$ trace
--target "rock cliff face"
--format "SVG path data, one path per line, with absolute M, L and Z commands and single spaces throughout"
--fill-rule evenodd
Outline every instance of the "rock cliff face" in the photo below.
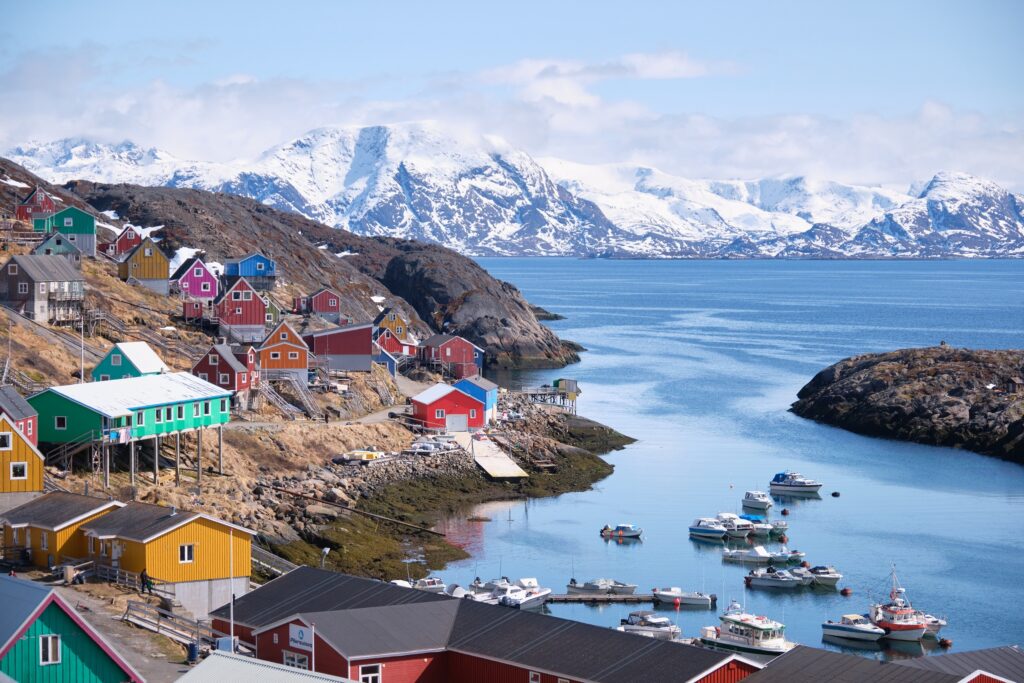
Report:
M 864 434 L 966 449 L 1024 463 L 1024 387 L 1014 386 L 1012 380 L 1024 376 L 1024 350 L 977 350 L 959 349 L 944 346 L 901 350 L 886 353 L 861 355 L 845 359 L 821 371 L 800 390 L 791 410 L 798 415 Z

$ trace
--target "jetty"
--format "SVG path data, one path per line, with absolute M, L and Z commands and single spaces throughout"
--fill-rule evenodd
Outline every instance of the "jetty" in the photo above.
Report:
M 474 439 L 469 432 L 455 432 L 455 438 L 457 443 L 473 457 L 477 465 L 492 479 L 521 479 L 530 476 L 513 459 L 492 441 Z
M 596 604 L 610 604 L 614 603 L 625 604 L 631 603 L 635 604 L 648 603 L 654 603 L 654 595 L 649 593 L 639 594 L 552 594 L 547 595 L 546 603 L 573 603 Z
M 532 403 L 558 406 L 576 415 L 576 400 L 582 392 L 579 387 L 577 381 L 573 379 L 559 378 L 550 385 L 546 385 L 539 387 L 523 387 L 516 392 Z

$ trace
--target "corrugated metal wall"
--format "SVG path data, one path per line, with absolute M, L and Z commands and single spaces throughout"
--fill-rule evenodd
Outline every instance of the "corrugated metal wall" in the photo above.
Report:
M 152 577 L 168 582 L 176 582 L 226 578 L 231 575 L 229 569 L 231 562 L 228 540 L 230 528 L 204 519 L 198 519 L 147 544 L 145 555 L 145 566 Z M 235 531 L 230 534 L 234 541 L 234 577 L 248 577 L 251 573 L 251 537 L 243 532 Z M 179 545 L 190 544 L 194 546 L 194 560 L 190 563 L 179 563 Z M 140 572 L 142 567 L 135 564 L 130 566 L 124 562 L 123 567 L 130 571 Z

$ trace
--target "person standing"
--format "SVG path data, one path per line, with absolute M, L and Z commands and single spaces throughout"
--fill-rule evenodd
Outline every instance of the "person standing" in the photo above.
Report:
M 144 567 L 140 575 L 141 593 L 144 595 L 148 589 L 149 595 L 153 595 L 153 583 L 146 569 Z

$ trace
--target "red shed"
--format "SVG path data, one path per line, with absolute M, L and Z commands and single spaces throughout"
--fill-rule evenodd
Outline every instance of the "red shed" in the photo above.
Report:
M 34 446 L 38 446 L 38 412 L 11 385 L 0 386 L 0 412 L 6 415 L 15 426 Z
M 431 366 L 441 369 L 457 379 L 473 376 L 482 372 L 483 353 L 481 349 L 462 337 L 444 334 L 436 334 L 426 340 L 421 344 L 419 353 L 421 361 Z
M 219 324 L 221 335 L 242 342 L 262 341 L 265 335 L 267 304 L 245 278 L 238 278 L 214 300 L 215 315 Z
M 368 372 L 371 368 L 372 357 L 374 353 L 372 334 L 372 323 L 337 327 L 305 335 L 303 339 L 310 350 L 318 359 L 326 359 L 330 370 Z
M 439 383 L 411 398 L 413 409 L 413 417 L 426 427 L 432 429 L 446 429 L 450 431 L 465 431 L 469 429 L 479 429 L 484 427 L 484 404 L 452 386 Z
M 51 215 L 57 211 L 57 206 L 55 201 L 48 193 L 38 186 L 34 190 L 18 203 L 15 213 L 15 219 L 31 223 L 35 218 L 42 218 Z
M 204 305 L 201 301 L 191 300 L 185 300 L 182 302 L 183 306 L 182 313 L 183 317 L 186 321 L 191 320 L 197 320 L 203 318 Z

